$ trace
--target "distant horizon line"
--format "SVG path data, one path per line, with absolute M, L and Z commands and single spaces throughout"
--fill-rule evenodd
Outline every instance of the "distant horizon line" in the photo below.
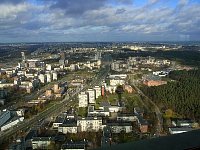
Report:
M 37 43 L 141 43 L 156 42 L 160 42 L 158 43 L 165 42 L 200 42 L 200 40 L 180 40 L 174 41 L 176 40 L 172 41 L 174 40 L 169 41 L 171 40 L 161 41 L 156 41 L 146 40 L 142 41 L 138 40 L 139 41 L 57 41 L 53 42 L 55 41 L 38 42 L 0 42 L 0 44 L 22 44 Z

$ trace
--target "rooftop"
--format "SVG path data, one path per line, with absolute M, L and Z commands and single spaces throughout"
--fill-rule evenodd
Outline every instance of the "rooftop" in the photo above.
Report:
M 185 127 L 172 127 L 168 129 L 172 130 L 170 131 L 188 131 L 186 132 L 194 130 L 193 128 Z

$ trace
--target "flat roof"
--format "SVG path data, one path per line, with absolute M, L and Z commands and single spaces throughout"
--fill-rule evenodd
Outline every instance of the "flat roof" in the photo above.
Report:
M 183 127 L 170 127 L 172 128 L 168 128 L 172 131 L 188 131 L 186 132 L 194 130 L 193 128 Z

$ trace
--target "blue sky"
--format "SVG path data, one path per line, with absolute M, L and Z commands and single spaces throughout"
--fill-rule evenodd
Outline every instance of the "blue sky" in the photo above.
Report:
M 200 41 L 200 0 L 0 0 L 0 42 L 49 42 L 94 41 L 187 41 L 191 40 Z

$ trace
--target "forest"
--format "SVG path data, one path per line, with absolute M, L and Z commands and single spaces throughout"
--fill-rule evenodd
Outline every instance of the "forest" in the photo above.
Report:
M 190 70 L 188 71 L 184 70 L 178 71 L 174 71 L 170 72 L 169 77 L 171 80 L 168 84 L 155 87 L 151 87 L 143 86 L 142 89 L 144 93 L 145 94 L 155 102 L 160 105 L 161 104 L 166 107 L 164 108 L 167 109 L 171 109 L 177 113 L 185 117 L 189 117 L 198 120 L 200 120 L 200 71 L 199 69 L 197 70 Z

